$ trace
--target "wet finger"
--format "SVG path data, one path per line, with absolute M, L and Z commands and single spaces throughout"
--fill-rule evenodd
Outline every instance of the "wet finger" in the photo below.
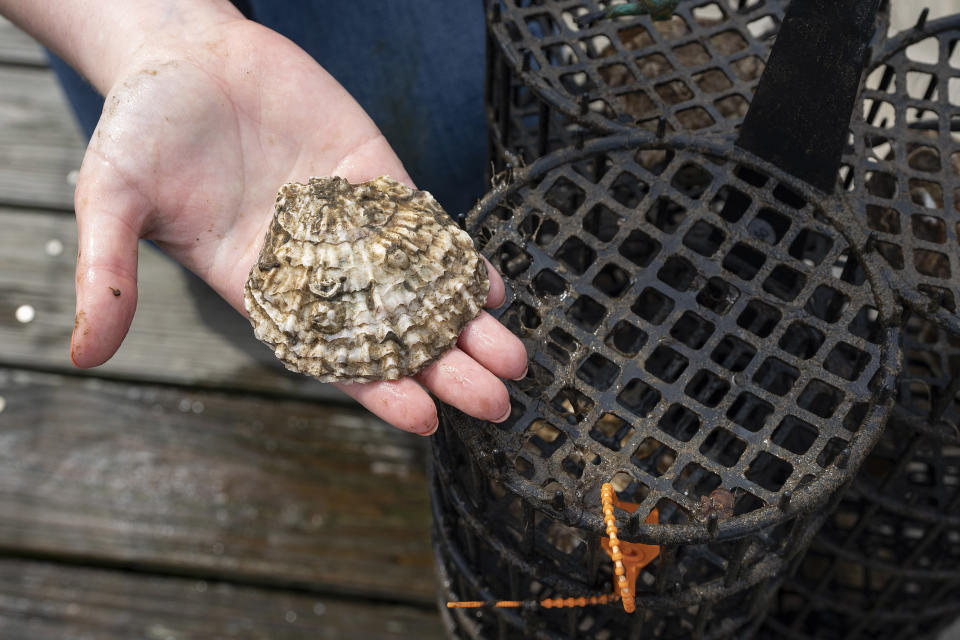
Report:
M 438 424 L 437 410 L 433 401 L 425 391 L 412 378 L 404 378 L 399 380 L 367 383 L 335 384 L 338 388 L 383 420 L 402 430 L 421 435 L 429 435 L 436 431 Z
M 502 278 L 490 262 L 484 257 L 483 259 L 487 268 L 490 286 L 485 307 L 493 308 L 497 308 L 503 304 L 505 300 L 505 287 Z
M 494 422 L 501 422 L 508 417 L 511 408 L 507 391 L 503 383 L 479 363 L 458 348 L 454 347 L 435 362 L 416 375 L 417 380 L 426 386 L 438 399 L 472 416 Z
M 499 378 L 518 379 L 524 377 L 527 369 L 527 354 L 523 343 L 504 326 L 487 312 L 482 311 L 479 316 L 465 326 L 458 339 L 458 346 L 471 357 Z

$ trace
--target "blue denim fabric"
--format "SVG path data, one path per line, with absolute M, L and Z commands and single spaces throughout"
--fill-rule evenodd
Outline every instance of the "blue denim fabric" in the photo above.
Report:
M 451 214 L 465 213 L 484 192 L 483 177 L 486 154 L 483 108 L 484 23 L 481 3 L 476 0 L 291 0 L 248 0 L 245 7 L 255 20 L 285 35 L 306 50 L 352 94 L 378 125 L 400 157 L 417 186 L 431 191 Z M 102 109 L 103 99 L 63 62 L 51 56 L 52 64 L 87 136 L 91 135 Z

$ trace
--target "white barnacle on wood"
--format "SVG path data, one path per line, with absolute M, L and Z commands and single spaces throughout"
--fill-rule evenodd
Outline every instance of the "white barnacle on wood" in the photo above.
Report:
M 453 347 L 463 327 L 480 313 L 489 289 L 486 267 L 469 236 L 455 224 L 428 192 L 415 190 L 385 176 L 359 185 L 334 177 L 309 179 L 308 184 L 288 183 L 279 190 L 273 221 L 245 287 L 245 305 L 258 338 L 271 346 L 286 368 L 314 376 L 324 382 L 360 382 L 397 379 L 415 373 Z

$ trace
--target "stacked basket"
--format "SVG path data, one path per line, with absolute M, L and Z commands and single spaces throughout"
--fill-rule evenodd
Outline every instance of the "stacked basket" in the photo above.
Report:
M 508 600 L 520 606 L 442 609 L 453 638 L 749 638 L 763 621 L 773 596 L 878 440 L 890 409 L 899 354 L 896 305 L 883 276 L 884 263 L 842 198 L 831 198 L 732 144 L 787 3 L 756 0 L 681 2 L 674 19 L 659 24 L 644 16 L 589 22 L 583 18 L 607 7 L 592 0 L 488 1 L 488 119 L 493 167 L 512 169 L 467 217 L 467 228 L 507 282 L 507 302 L 496 315 L 524 341 L 531 359 L 526 379 L 508 384 L 514 411 L 504 424 L 482 423 L 446 407 L 434 445 L 433 487 L 436 551 L 442 602 Z M 590 605 L 617 585 L 601 498 L 601 485 L 611 483 L 623 507 L 613 512 L 620 541 L 653 552 L 634 574 L 636 611 L 628 614 L 618 602 Z
M 881 441 L 778 599 L 776 615 L 768 622 L 769 637 L 832 639 L 881 638 L 930 638 L 960 615 L 960 422 L 956 397 L 960 388 L 960 349 L 957 277 L 960 273 L 960 66 L 960 16 L 928 23 L 922 18 L 916 27 L 896 37 L 880 52 L 867 79 L 845 174 L 850 210 L 869 233 L 868 245 L 884 258 L 881 274 L 908 309 L 901 341 L 904 363 L 897 402 Z

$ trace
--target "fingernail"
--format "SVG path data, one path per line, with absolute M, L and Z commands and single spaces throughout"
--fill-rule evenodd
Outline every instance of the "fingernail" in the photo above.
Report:
M 434 422 L 431 428 L 423 432 L 419 435 L 426 436 L 430 436 L 434 434 L 437 430 L 439 425 L 439 418 L 437 417 Z
M 507 410 L 503 415 L 497 419 L 491 421 L 495 423 L 499 423 L 503 422 L 509 418 L 512 412 L 512 405 L 507 407 Z
M 524 379 L 527 375 L 528 371 L 528 367 L 527 365 L 521 375 L 515 378 L 511 379 L 517 381 Z

